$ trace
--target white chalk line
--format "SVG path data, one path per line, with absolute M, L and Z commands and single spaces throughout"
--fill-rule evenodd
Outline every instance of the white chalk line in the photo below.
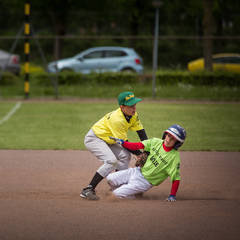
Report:
M 0 120 L 0 125 L 9 120 L 12 115 L 21 107 L 22 103 L 23 102 L 17 102 L 15 106 Z

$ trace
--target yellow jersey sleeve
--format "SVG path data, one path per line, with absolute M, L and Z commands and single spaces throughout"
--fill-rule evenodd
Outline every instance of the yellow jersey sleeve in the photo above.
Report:
M 127 133 L 129 129 L 135 131 L 137 131 L 143 129 L 143 127 L 138 117 L 137 112 L 130 120 L 128 123 L 125 117 L 120 108 L 118 108 L 118 109 L 112 112 L 108 113 L 91 127 L 96 136 L 102 139 L 109 144 L 115 144 L 115 141 L 109 139 L 109 136 L 111 136 L 125 140 L 128 140 Z

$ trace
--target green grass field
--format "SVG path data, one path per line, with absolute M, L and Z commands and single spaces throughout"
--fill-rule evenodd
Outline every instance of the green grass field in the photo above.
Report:
M 31 102 L 23 101 L 21 106 L 6 122 L 1 121 L 17 103 L 10 101 L 0 102 L 0 145 L 0 149 L 86 149 L 83 143 L 85 134 L 96 121 L 106 113 L 118 107 L 117 102 L 78 102 L 48 101 Z M 240 116 L 239 104 L 231 103 L 225 104 L 213 103 L 207 104 L 187 103 L 140 102 L 137 106 L 137 111 L 149 137 L 161 137 L 164 130 L 172 124 L 177 123 L 186 128 L 187 134 L 187 140 L 180 150 L 197 151 L 240 151 L 240 126 L 239 122 Z M 135 132 L 129 132 L 129 141 L 139 141 Z

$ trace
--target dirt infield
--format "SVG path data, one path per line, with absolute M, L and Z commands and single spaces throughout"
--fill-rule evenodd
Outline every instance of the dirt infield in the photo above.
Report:
M 240 176 L 239 172 L 240 166 L 240 153 L 212 152 L 181 152 L 182 162 L 181 167 L 182 179 L 178 194 L 178 201 L 174 203 L 165 202 L 165 199 L 169 193 L 171 185 L 169 180 L 145 193 L 143 199 L 131 200 L 113 200 L 105 179 L 97 188 L 97 192 L 101 199 L 97 201 L 88 201 L 80 198 L 79 194 L 82 188 L 87 184 L 94 173 L 99 163 L 88 151 L 48 151 L 0 150 L 0 240 L 16 240 L 21 239 L 28 240 L 47 240 L 51 239 L 64 240 L 80 239 L 85 240 L 133 239 L 139 240 L 148 239 L 152 240 L 159 239 L 175 240 L 222 239 L 226 240 L 239 239 L 240 233 Z

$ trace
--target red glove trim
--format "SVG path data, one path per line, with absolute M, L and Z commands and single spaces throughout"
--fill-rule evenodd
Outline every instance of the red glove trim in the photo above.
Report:
M 140 142 L 134 143 L 125 141 L 122 145 L 123 147 L 128 149 L 131 150 L 135 150 L 144 149 L 144 145 Z
M 176 196 L 176 192 L 177 193 L 180 182 L 180 180 L 176 180 L 172 182 L 172 186 L 170 195 L 172 195 Z

